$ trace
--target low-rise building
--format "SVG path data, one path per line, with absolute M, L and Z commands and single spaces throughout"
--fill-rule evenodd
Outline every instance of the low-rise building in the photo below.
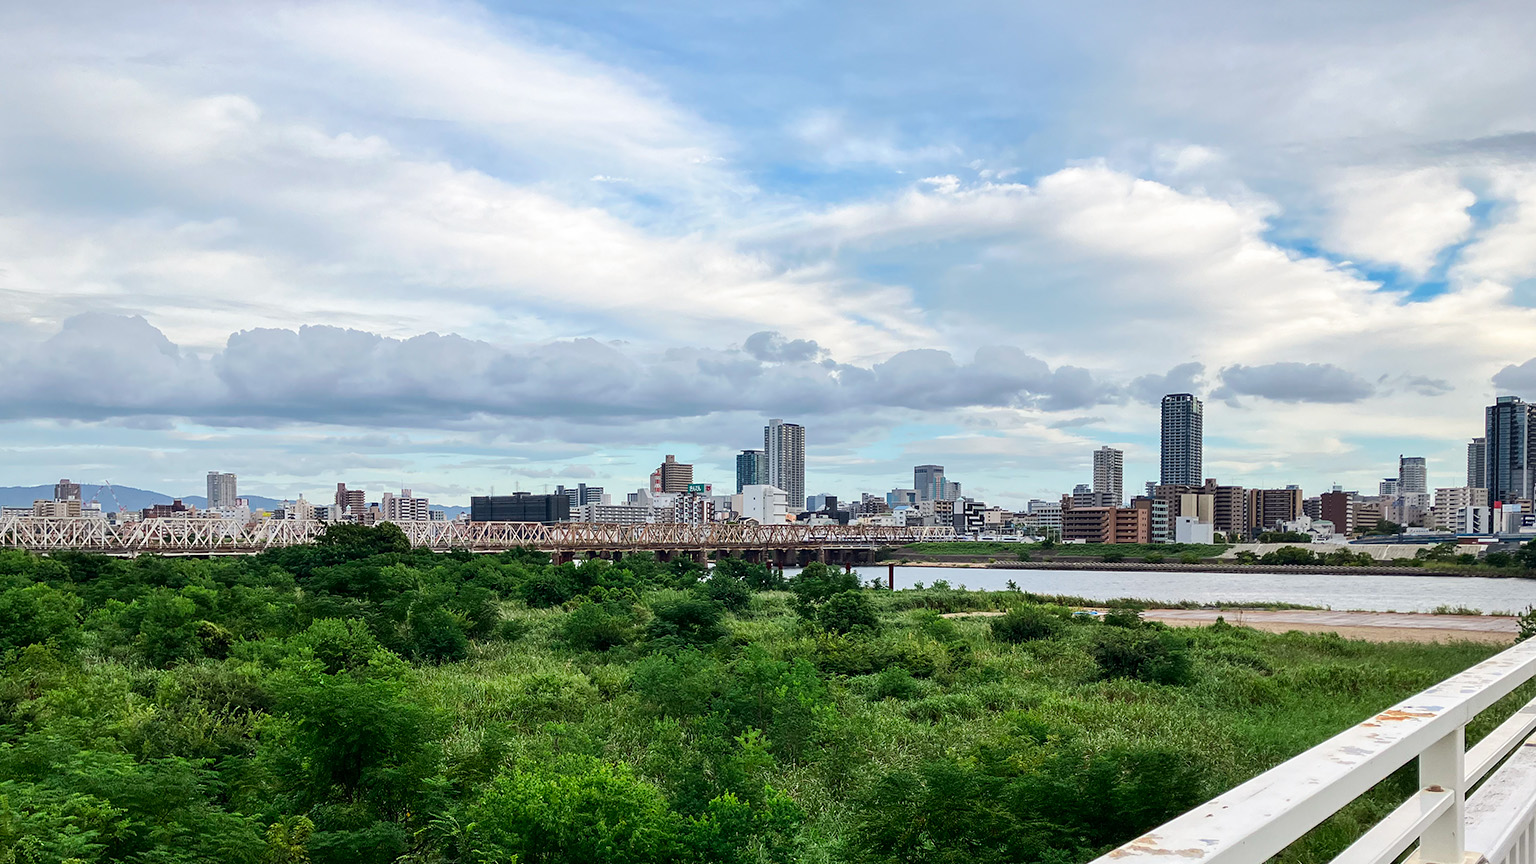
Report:
M 764 484 L 743 486 L 741 507 L 736 508 L 743 518 L 762 524 L 782 524 L 790 521 L 787 492 L 777 487 Z

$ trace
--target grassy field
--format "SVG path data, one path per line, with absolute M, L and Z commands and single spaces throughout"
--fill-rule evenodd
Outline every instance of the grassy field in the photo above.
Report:
M 686 562 L 663 566 L 644 558 L 553 567 L 538 555 L 432 556 L 367 531 L 329 544 L 231 561 L 0 556 L 0 860 L 311 862 L 792 862 L 1083 862 L 1498 650 L 1481 644 L 1374 644 L 1300 633 L 1273 635 L 1227 625 L 1172 631 L 1122 611 L 1103 622 L 1073 618 L 1057 599 L 1008 592 L 872 591 L 816 566 L 786 586 L 766 569 L 732 561 L 707 575 Z M 1414 788 L 1410 770 L 1401 772 L 1281 856 L 1285 862 L 1324 862 Z M 1532 695 L 1521 691 L 1471 728 L 1472 740 Z M 991 619 L 941 619 L 941 612 L 1013 608 Z

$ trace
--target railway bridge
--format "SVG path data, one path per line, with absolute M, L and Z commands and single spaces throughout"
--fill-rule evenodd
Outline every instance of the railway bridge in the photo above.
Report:
M 578 557 L 613 557 L 632 552 L 653 552 L 663 559 L 686 556 L 702 560 L 715 552 L 783 566 L 801 565 L 812 560 L 849 564 L 870 562 L 878 549 L 918 542 L 954 539 L 949 527 L 906 527 L 730 523 L 658 523 L 633 525 L 570 523 L 421 521 L 394 521 L 414 546 L 440 551 L 496 552 L 525 547 L 547 552 L 559 562 Z M 267 549 L 313 542 L 327 527 L 318 521 L 261 519 L 244 522 L 211 518 L 161 518 L 115 523 L 99 518 L 63 518 L 9 516 L 0 518 L 0 547 L 42 552 L 80 550 L 123 556 L 146 554 L 194 556 L 255 554 Z

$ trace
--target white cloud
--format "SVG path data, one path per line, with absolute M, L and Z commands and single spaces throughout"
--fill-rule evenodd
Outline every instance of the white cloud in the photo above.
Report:
M 1343 253 L 1377 263 L 1398 266 L 1420 278 L 1434 266 L 1438 254 L 1445 248 L 1468 237 L 1473 222 L 1466 210 L 1476 202 L 1476 196 L 1462 185 L 1455 169 L 1429 167 L 1403 171 L 1359 168 L 1349 171 L 1331 188 L 1333 218 L 1327 235 L 1329 246 Z

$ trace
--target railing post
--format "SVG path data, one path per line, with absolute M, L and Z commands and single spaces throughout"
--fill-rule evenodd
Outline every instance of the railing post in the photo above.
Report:
M 1427 827 L 1420 837 L 1419 860 L 1428 864 L 1462 864 L 1465 848 L 1464 830 L 1465 786 L 1465 726 L 1459 726 L 1422 752 L 1419 757 L 1419 781 L 1421 789 L 1436 787 L 1453 792 L 1452 803 L 1445 813 Z

